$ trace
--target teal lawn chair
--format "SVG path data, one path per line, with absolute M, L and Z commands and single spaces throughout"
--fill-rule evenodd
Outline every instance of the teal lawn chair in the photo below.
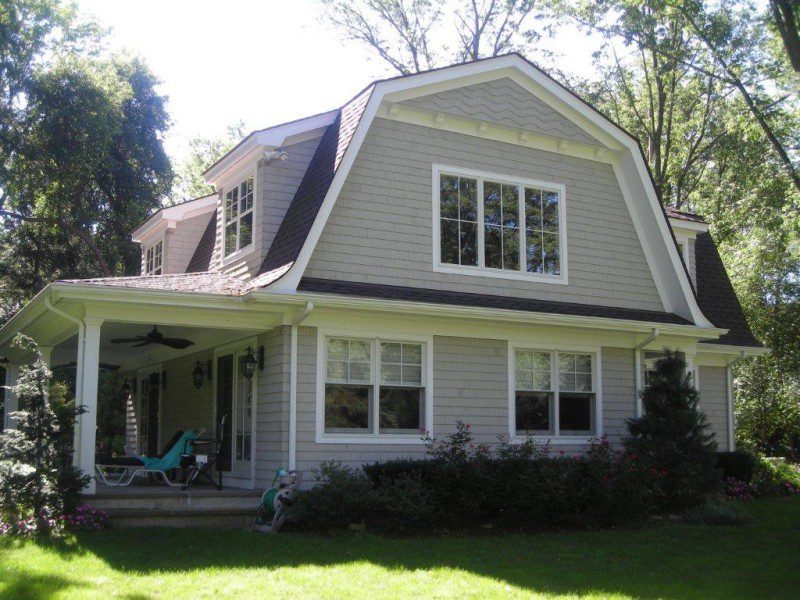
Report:
M 123 487 L 129 485 L 137 475 L 152 473 L 160 475 L 165 484 L 175 487 L 183 486 L 181 481 L 171 481 L 167 473 L 181 467 L 181 458 L 192 454 L 194 442 L 197 438 L 197 434 L 194 430 L 178 431 L 167 444 L 161 454 L 155 457 L 133 456 L 107 459 L 95 465 L 97 476 L 104 484 L 115 487 Z

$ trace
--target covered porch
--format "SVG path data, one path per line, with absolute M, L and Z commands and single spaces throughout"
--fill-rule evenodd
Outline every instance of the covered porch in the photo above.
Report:
M 93 477 L 84 494 L 141 496 L 173 494 L 182 488 L 147 485 L 147 478 L 136 478 L 130 486 L 113 489 L 97 480 L 95 465 L 107 455 L 108 448 L 100 448 L 97 436 L 101 372 L 114 372 L 125 381 L 118 404 L 125 412 L 125 455 L 156 456 L 177 432 L 192 430 L 204 439 L 217 439 L 221 427 L 223 442 L 218 463 L 225 488 L 254 489 L 258 475 L 256 457 L 280 450 L 262 447 L 268 440 L 257 435 L 259 421 L 270 422 L 268 415 L 259 416 L 259 391 L 270 385 L 268 370 L 271 336 L 293 316 L 291 307 L 242 302 L 241 298 L 204 294 L 165 294 L 99 287 L 95 290 L 56 284 L 46 289 L 4 327 L 0 339 L 0 354 L 8 359 L 6 385 L 14 385 L 21 365 L 28 364 L 34 357 L 12 346 L 14 334 L 22 333 L 36 340 L 45 361 L 53 368 L 60 367 L 74 370 L 74 397 L 83 410 L 75 425 L 73 461 L 83 472 Z M 12 395 L 7 393 L 3 426 L 14 426 L 7 415 L 18 407 Z

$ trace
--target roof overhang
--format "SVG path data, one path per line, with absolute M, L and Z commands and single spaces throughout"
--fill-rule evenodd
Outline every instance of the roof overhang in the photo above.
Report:
M 265 152 L 321 136 L 327 126 L 331 124 L 338 113 L 337 109 L 305 118 L 253 132 L 202 174 L 206 182 L 215 187 L 229 175 L 241 169 L 242 165 L 257 161 L 263 158 Z
M 167 229 L 174 229 L 179 221 L 203 214 L 209 213 L 216 209 L 217 201 L 217 193 L 205 196 L 160 209 L 150 217 L 131 234 L 132 240 L 139 244 L 143 240 Z
M 684 231 L 693 235 L 697 233 L 703 233 L 708 232 L 709 226 L 707 223 L 674 218 L 669 217 L 669 223 L 675 232 Z

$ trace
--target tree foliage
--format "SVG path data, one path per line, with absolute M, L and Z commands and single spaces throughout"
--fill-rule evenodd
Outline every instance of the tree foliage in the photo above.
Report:
M 0 37 L 0 52 L 9 55 L 8 82 L 0 91 L 5 110 L 0 139 L 0 222 L 0 287 L 3 299 L 0 309 L 5 317 L 52 279 L 133 274 L 139 267 L 139 253 L 129 234 L 160 202 L 171 186 L 172 170 L 161 141 L 169 123 L 164 97 L 156 91 L 157 80 L 141 60 L 127 56 L 98 57 L 89 52 L 100 41 L 96 27 L 73 23 L 74 14 L 55 2 L 18 0 L 3 4 L 3 33 Z M 79 39 L 81 52 L 72 43 Z

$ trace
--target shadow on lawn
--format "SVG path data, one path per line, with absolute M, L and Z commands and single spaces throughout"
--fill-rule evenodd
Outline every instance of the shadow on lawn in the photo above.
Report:
M 50 547 L 68 558 L 85 552 L 98 556 L 116 571 L 148 574 L 157 571 L 177 573 L 207 568 L 224 569 L 287 569 L 312 566 L 334 567 L 362 561 L 392 571 L 431 570 L 444 567 L 503 582 L 532 593 L 571 594 L 614 593 L 641 598 L 679 598 L 792 597 L 797 588 L 798 541 L 800 502 L 779 502 L 770 510 L 760 511 L 758 524 L 739 527 L 715 527 L 668 525 L 629 531 L 620 530 L 520 535 L 495 535 L 460 537 L 390 538 L 367 535 L 318 536 L 290 533 L 268 536 L 242 531 L 212 530 L 113 530 L 80 534 L 77 544 L 55 544 Z M 28 597 L 45 598 L 60 585 L 58 579 L 41 581 L 44 591 Z M 15 581 L 4 596 L 11 598 L 14 590 L 30 589 L 30 581 Z

